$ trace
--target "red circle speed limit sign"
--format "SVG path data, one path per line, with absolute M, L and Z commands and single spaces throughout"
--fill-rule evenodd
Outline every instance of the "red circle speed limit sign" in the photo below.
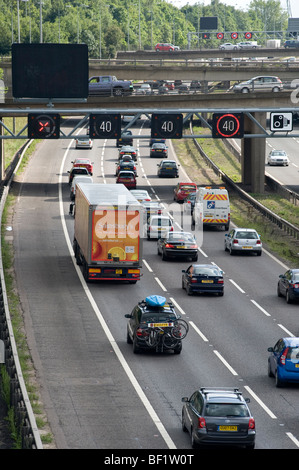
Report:
M 244 35 L 246 39 L 251 39 L 252 37 L 252 33 L 250 32 L 246 32 Z
M 231 32 L 231 38 L 233 39 L 237 39 L 238 37 L 238 33 L 237 32 L 233 32 L 232 34 Z
M 217 34 L 217 38 L 219 39 L 223 39 L 224 37 L 224 33 L 220 32 L 218 33 Z
M 243 113 L 239 113 L 235 114 L 230 113 L 216 114 L 213 114 L 213 118 L 212 135 L 213 138 L 242 138 L 244 134 L 244 117 Z

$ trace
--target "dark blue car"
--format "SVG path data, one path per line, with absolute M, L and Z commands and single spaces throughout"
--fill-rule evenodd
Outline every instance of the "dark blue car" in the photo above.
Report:
M 185 289 L 188 295 L 192 295 L 195 293 L 199 293 L 217 294 L 222 297 L 224 293 L 224 288 L 223 271 L 219 269 L 216 265 L 210 264 L 191 264 L 187 270 L 182 270 L 182 288 Z
M 299 383 L 299 337 L 286 337 L 278 340 L 274 347 L 269 347 L 267 351 L 271 353 L 268 359 L 268 377 L 275 377 L 276 386 L 279 387 L 288 382 L 294 382 Z
M 277 293 L 278 297 L 285 296 L 288 304 L 295 300 L 299 299 L 299 269 L 289 269 L 286 273 L 279 276 L 277 288 Z

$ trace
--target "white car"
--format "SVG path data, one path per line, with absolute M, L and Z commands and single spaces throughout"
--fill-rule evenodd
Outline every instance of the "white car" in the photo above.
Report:
M 141 203 L 142 203 L 145 201 L 151 201 L 151 198 L 149 194 L 146 190 L 142 190 L 135 189 L 131 190 L 130 191 L 137 200 Z
M 288 166 L 289 164 L 289 159 L 285 151 L 281 150 L 272 150 L 269 154 L 267 158 L 267 164 L 270 165 L 275 165 Z
M 261 256 L 262 252 L 262 243 L 259 234 L 254 229 L 242 228 L 233 228 L 229 233 L 225 235 L 224 246 L 225 251 L 229 251 L 230 255 L 237 253 L 246 252 L 252 252 L 257 254 L 257 256 Z
M 239 49 L 239 46 L 236 44 L 229 43 L 225 43 L 219 46 L 220 51 L 221 50 L 235 50 Z
M 85 148 L 92 149 L 93 145 L 93 143 L 92 139 L 88 136 L 78 136 L 76 139 L 76 148 Z
M 262 47 L 254 42 L 246 41 L 244 42 L 237 43 L 239 49 L 256 49 Z
M 70 199 L 73 200 L 75 199 L 76 187 L 77 184 L 80 183 L 93 183 L 93 179 L 91 176 L 83 175 L 78 175 L 80 176 L 75 176 L 72 181 L 70 193 Z
M 146 83 L 142 84 L 141 85 L 136 91 L 136 94 L 141 94 L 145 95 L 147 94 L 151 94 L 151 88 L 150 84 L 144 84 Z
M 169 216 L 165 215 L 153 215 L 150 219 L 147 229 L 147 238 L 150 239 L 157 239 L 168 235 L 171 230 L 172 233 L 173 229 L 173 221 Z

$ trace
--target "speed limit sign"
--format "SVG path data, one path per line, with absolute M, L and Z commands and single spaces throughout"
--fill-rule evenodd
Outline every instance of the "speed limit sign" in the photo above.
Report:
M 235 113 L 237 114 L 229 113 L 225 113 L 221 114 L 213 114 L 213 118 L 212 135 L 213 138 L 243 138 L 244 132 L 244 117 L 243 113 Z
M 177 139 L 182 138 L 183 124 L 183 114 L 152 114 L 151 125 L 151 138 Z

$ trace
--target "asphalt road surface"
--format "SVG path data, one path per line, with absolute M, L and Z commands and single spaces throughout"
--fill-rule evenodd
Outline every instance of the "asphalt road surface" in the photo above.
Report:
M 285 300 L 276 296 L 277 277 L 288 268 L 264 252 L 262 256 L 230 256 L 224 250 L 224 232 L 220 230 L 205 231 L 198 262 L 214 262 L 224 271 L 225 296 L 188 296 L 181 286 L 181 271 L 191 263 L 187 260 L 163 262 L 157 254 L 156 242 L 144 240 L 144 258 L 143 277 L 136 285 L 109 283 L 86 284 L 72 254 L 73 218 L 68 214 L 70 201 L 67 173 L 75 156 L 87 156 L 94 161 L 94 182 L 104 183 L 115 182 L 114 174 L 118 151 L 114 141 L 94 141 L 93 150 L 75 150 L 73 141 L 61 140 L 42 142 L 26 169 L 22 182 L 13 186 L 18 195 L 13 224 L 16 278 L 23 309 L 28 340 L 41 388 L 44 405 L 58 449 L 191 449 L 190 437 L 181 430 L 181 397 L 188 396 L 199 386 L 218 386 L 239 387 L 251 400 L 250 407 L 256 421 L 256 449 L 296 449 L 299 445 L 299 422 L 298 385 L 277 389 L 267 374 L 267 349 L 283 336 L 298 335 L 298 306 L 286 304 Z M 126 340 L 126 313 L 130 313 L 138 301 L 152 294 L 163 295 L 173 301 L 190 327 L 181 355 L 148 353 L 135 355 Z M 157 197 L 168 209 L 173 200 L 173 185 L 188 178 L 181 167 L 179 179 L 157 179 L 157 159 L 150 159 L 148 141 L 135 138 L 134 145 L 139 149 L 138 170 L 138 187 L 147 189 L 153 198 Z M 143 123 L 133 133 L 150 133 Z M 180 223 L 176 208 L 173 216 Z M 174 157 L 170 144 L 169 158 Z

